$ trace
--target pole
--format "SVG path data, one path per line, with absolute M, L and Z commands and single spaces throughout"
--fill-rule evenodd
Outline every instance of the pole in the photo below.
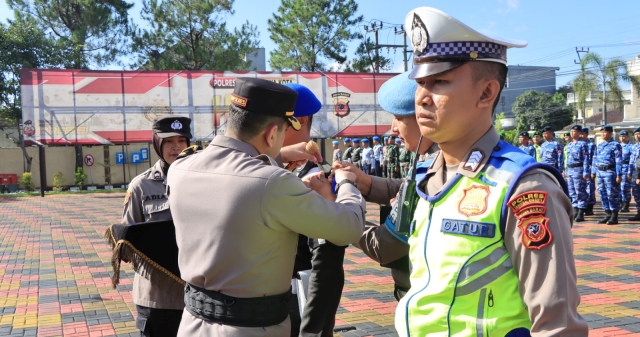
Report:
M 407 36 L 406 31 L 403 35 L 403 52 L 404 70 L 405 72 L 408 71 L 408 60 L 407 53 L 408 55 L 407 44 Z
M 375 72 L 378 73 L 379 73 L 379 57 L 378 38 L 378 29 L 374 29 L 375 43 L 375 58 L 376 56 L 375 65 Z
M 92 166 L 90 166 L 90 173 L 91 185 L 94 185 L 92 174 Z
M 45 154 L 45 150 L 43 144 L 38 147 L 39 149 L 40 174 L 41 196 L 42 197 L 46 196 L 45 195 L 46 181 L 46 171 Z

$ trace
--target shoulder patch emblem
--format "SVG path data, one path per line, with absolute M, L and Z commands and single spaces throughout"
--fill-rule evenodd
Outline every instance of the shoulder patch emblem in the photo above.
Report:
M 530 206 L 545 206 L 547 198 L 548 193 L 543 191 L 527 191 L 511 198 L 508 204 L 508 206 L 517 217 L 525 211 L 530 209 Z M 546 207 L 543 207 L 545 212 L 540 214 L 544 215 L 546 212 Z M 532 214 L 530 211 L 528 214 Z
M 482 214 L 487 210 L 488 198 L 490 194 L 489 186 L 474 185 L 469 188 L 464 190 L 464 194 L 458 205 L 458 209 L 459 213 L 464 215 L 467 217 L 476 216 Z
M 531 249 L 539 250 L 550 244 L 552 241 L 552 234 L 548 227 L 549 219 L 541 215 L 533 215 L 520 219 L 518 226 L 522 232 L 522 243 L 526 248 Z
M 154 175 L 153 179 L 155 180 L 159 180 L 161 179 L 161 175 L 160 172 L 156 171 L 154 174 Z
M 484 158 L 484 154 L 482 150 L 478 149 L 473 149 L 466 162 L 462 168 L 468 171 L 475 172 Z
M 131 194 L 129 190 L 127 190 L 124 201 L 123 205 L 127 205 L 131 197 Z

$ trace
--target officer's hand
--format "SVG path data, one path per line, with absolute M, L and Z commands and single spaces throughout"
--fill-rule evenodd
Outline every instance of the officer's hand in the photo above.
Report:
M 640 185 L 640 179 L 636 179 L 636 184 Z
M 318 162 L 322 161 L 322 157 L 320 153 L 310 154 L 306 152 L 306 145 L 305 141 L 300 143 L 284 147 L 282 147 L 280 152 L 283 162 L 287 163 L 294 162 L 297 164 L 306 162 L 308 160 L 312 161 L 317 164 Z
M 363 195 L 367 196 L 369 193 L 371 188 L 372 180 L 371 176 L 367 174 L 358 168 L 354 164 L 344 161 L 333 162 L 332 167 L 335 173 L 336 170 L 342 170 L 353 173 L 355 175 L 355 179 L 350 179 L 357 183 L 357 187 Z M 340 179 L 336 176 L 336 182 L 340 182 Z
M 589 180 L 589 176 L 588 175 L 584 175 L 586 176 L 583 176 L 584 181 L 585 180 Z
M 309 188 L 315 191 L 323 197 L 329 201 L 333 202 L 336 200 L 336 196 L 332 193 L 331 180 L 324 177 L 324 173 L 320 172 L 320 173 L 306 177 L 303 180 Z
M 620 183 L 622 180 L 623 179 L 619 176 L 617 177 L 616 178 L 616 183 Z
M 627 179 L 630 183 L 632 180 L 632 175 L 630 174 L 628 176 L 627 174 Z
M 595 174 L 591 174 L 591 179 L 595 179 L 596 175 Z

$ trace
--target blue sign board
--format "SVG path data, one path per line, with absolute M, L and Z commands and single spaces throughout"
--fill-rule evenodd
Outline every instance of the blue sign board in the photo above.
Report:
M 143 148 L 139 150 L 141 151 L 140 152 L 142 161 L 146 161 L 149 160 L 149 152 L 147 148 Z
M 139 152 L 132 152 L 131 155 L 131 163 L 134 164 L 140 164 L 142 160 L 141 155 Z
M 116 164 L 122 164 L 126 163 L 126 153 L 124 152 L 116 152 Z

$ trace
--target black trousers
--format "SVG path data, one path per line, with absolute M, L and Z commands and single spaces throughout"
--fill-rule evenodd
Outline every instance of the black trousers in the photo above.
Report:
M 148 337 L 173 337 L 177 336 L 178 330 L 181 320 L 183 310 L 163 309 L 152 308 L 136 305 L 138 315 L 136 321 L 136 327 L 141 331 L 141 336 Z
M 346 246 L 337 246 L 327 242 L 312 249 L 312 268 L 309 280 L 309 286 L 307 298 L 307 302 L 304 308 L 299 337 L 332 337 L 336 313 L 339 305 L 344 284 L 344 273 L 343 264 Z

